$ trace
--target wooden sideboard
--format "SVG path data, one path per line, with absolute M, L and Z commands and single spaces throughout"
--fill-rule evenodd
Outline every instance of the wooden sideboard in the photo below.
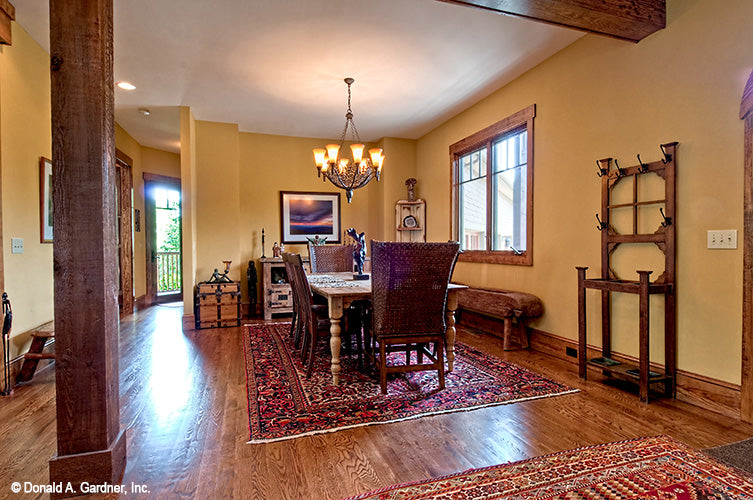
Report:
M 273 314 L 292 314 L 292 293 L 284 264 L 281 258 L 275 257 L 260 258 L 262 266 L 262 301 L 264 320 L 271 320 Z M 308 257 L 302 258 L 306 272 L 310 272 L 309 261 Z

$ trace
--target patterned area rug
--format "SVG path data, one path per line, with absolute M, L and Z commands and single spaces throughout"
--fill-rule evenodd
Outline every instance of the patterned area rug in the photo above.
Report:
M 331 385 L 330 359 L 328 343 L 321 342 L 311 378 L 306 380 L 300 358 L 288 338 L 289 323 L 272 324 L 249 325 L 243 326 L 247 380 L 250 438 L 251 443 L 269 442 L 366 425 L 386 423 L 425 416 L 565 394 L 576 390 L 457 342 L 454 371 L 446 375 L 446 389 L 438 390 L 437 372 L 415 372 L 388 377 L 388 392 L 385 397 L 381 393 L 377 375 L 359 371 L 355 357 L 341 356 L 340 385 Z
M 712 499 L 753 499 L 753 478 L 731 468 L 666 436 L 658 436 L 587 447 L 507 464 L 472 470 L 457 474 L 404 485 L 397 485 L 350 498 L 346 500 L 429 499 L 554 499 L 624 500 L 631 499 L 677 500 Z

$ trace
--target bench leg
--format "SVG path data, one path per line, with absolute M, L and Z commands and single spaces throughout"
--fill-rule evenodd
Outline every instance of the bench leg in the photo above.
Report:
M 519 320 L 517 323 L 513 323 L 513 317 L 508 317 L 504 319 L 503 342 L 503 348 L 505 351 L 512 350 L 511 342 L 514 334 L 515 339 L 522 349 L 529 348 L 528 333 L 525 323 Z
M 528 330 L 525 324 L 519 322 L 517 326 L 518 330 L 518 336 L 521 348 L 525 349 L 529 348 Z
M 513 326 L 511 317 L 504 318 L 503 343 L 503 349 L 506 351 L 511 349 L 511 339 Z

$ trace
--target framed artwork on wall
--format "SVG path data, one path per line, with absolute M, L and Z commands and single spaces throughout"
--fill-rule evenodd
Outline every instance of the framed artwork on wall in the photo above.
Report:
M 53 212 L 52 197 L 53 193 L 52 184 L 52 161 L 42 156 L 40 159 L 40 239 L 41 243 L 53 243 Z
M 327 242 L 339 243 L 341 230 L 340 205 L 340 193 L 280 191 L 281 215 L 281 226 L 282 243 L 307 243 L 309 238 L 326 238 Z

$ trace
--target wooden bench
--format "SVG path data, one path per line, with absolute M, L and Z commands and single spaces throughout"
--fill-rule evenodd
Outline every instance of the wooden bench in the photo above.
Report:
M 522 348 L 527 348 L 529 344 L 528 337 L 527 325 L 530 320 L 539 317 L 543 312 L 543 306 L 541 300 L 533 294 L 506 290 L 475 288 L 469 288 L 458 291 L 458 305 L 461 309 L 503 320 L 504 324 L 503 335 L 503 350 L 510 350 L 513 337 Z

